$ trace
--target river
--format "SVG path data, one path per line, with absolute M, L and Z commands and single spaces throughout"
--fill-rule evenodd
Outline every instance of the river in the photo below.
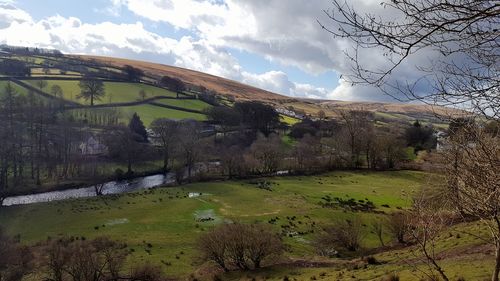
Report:
M 2 206 L 8 206 L 28 204 L 55 201 L 69 199 L 73 198 L 94 197 L 96 196 L 95 186 L 86 187 L 41 193 L 8 197 L 4 199 Z M 174 174 L 158 174 L 149 176 L 135 178 L 130 180 L 116 181 L 105 182 L 102 191 L 102 195 L 113 194 L 118 194 L 143 189 L 147 189 L 175 182 Z

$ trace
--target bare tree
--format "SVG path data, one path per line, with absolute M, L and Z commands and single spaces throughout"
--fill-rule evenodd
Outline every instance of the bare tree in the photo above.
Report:
M 122 269 L 127 254 L 126 247 L 122 244 L 104 237 L 100 237 L 90 241 L 82 240 L 75 240 L 68 238 L 61 238 L 50 242 L 46 248 L 46 256 L 44 263 L 48 271 L 48 279 L 54 281 L 68 280 L 68 276 L 72 281 L 94 281 L 117 280 L 121 279 L 119 275 Z
M 464 126 L 461 131 L 457 132 L 449 138 L 448 149 L 445 153 L 445 157 L 447 181 L 449 185 L 450 198 L 457 209 L 462 215 L 476 218 L 483 222 L 487 227 L 491 235 L 491 242 L 495 249 L 495 264 L 492 275 L 492 281 L 498 281 L 500 272 L 500 141 L 498 135 L 490 134 L 484 129 L 472 124 Z
M 302 138 L 294 148 L 293 153 L 297 163 L 297 169 L 301 171 L 309 171 L 317 168 L 320 163 L 321 153 L 322 153 L 320 140 L 307 134 Z
M 31 251 L 28 247 L 21 246 L 16 243 L 9 237 L 5 234 L 0 227 L 0 281 L 10 281 L 23 280 L 23 278 L 30 273 L 33 268 L 33 255 Z
M 228 148 L 224 147 L 220 154 L 221 161 L 221 165 L 225 172 L 229 178 L 233 178 L 235 176 L 241 176 L 245 171 L 245 161 L 243 155 L 243 149 L 236 145 L 235 145 Z
M 225 231 L 223 227 L 218 227 L 199 237 L 198 243 L 198 247 L 202 254 L 204 259 L 214 262 L 218 265 L 225 271 L 229 271 L 226 261 L 227 244 L 225 238 Z
M 259 162 L 259 172 L 263 174 L 268 174 L 273 173 L 277 171 L 280 165 L 284 155 L 284 150 L 282 142 L 279 136 L 272 133 L 267 139 L 264 135 L 259 135 L 256 141 L 252 144 L 250 148 L 250 152 Z
M 153 140 L 155 144 L 159 145 L 163 153 L 163 167 L 164 171 L 168 171 L 170 163 L 174 154 L 174 150 L 176 146 L 178 137 L 179 123 L 173 120 L 167 119 L 157 119 L 152 122 L 151 127 L 154 133 Z
M 277 257 L 283 252 L 284 248 L 281 240 L 278 235 L 273 232 L 270 226 L 261 224 L 254 224 L 247 227 L 246 233 L 246 237 L 248 241 L 247 257 L 253 264 L 255 268 L 260 268 L 262 261 L 271 257 Z
M 385 14 L 391 14 L 390 18 L 357 10 L 345 0 L 333 0 L 332 9 L 323 11 L 332 20 L 328 24 L 320 22 L 320 25 L 334 36 L 347 39 L 353 43 L 353 50 L 345 53 L 352 63 L 352 70 L 343 77 L 352 83 L 375 85 L 388 94 L 398 98 L 402 95 L 407 99 L 415 99 L 440 104 L 470 106 L 476 111 L 484 115 L 499 118 L 500 108 L 498 64 L 500 53 L 500 42 L 498 38 L 498 27 L 500 23 L 500 5 L 497 1 L 449 0 L 413 0 L 385 1 L 381 3 Z M 392 74 L 396 74 L 400 65 L 414 58 L 420 54 L 432 54 L 432 62 L 423 65 L 425 60 L 420 60 L 417 68 L 420 72 L 420 78 L 415 81 L 402 81 L 390 78 Z M 372 56 L 375 50 L 379 50 L 386 63 L 386 67 L 371 67 L 370 62 L 362 59 L 369 51 Z M 422 86 L 428 86 L 429 90 L 422 93 Z
M 201 133 L 201 125 L 196 121 L 188 120 L 190 121 L 185 121 L 180 124 L 178 136 L 179 136 L 178 141 L 179 147 L 178 154 L 178 158 L 187 169 L 187 175 L 189 179 L 192 175 L 196 162 L 200 160 L 202 149 L 201 140 L 202 142 Z
M 443 204 L 438 204 L 441 202 L 433 202 L 431 197 L 427 196 L 425 190 L 414 199 L 412 208 L 409 212 L 407 218 L 407 232 L 412 242 L 416 244 L 412 251 L 419 261 L 423 262 L 424 266 L 420 267 L 414 262 L 411 264 L 428 279 L 437 281 L 442 280 L 448 281 L 449 279 L 444 270 L 438 262 L 439 258 L 436 249 L 436 244 L 441 232 L 450 226 L 452 216 L 447 210 L 442 208 Z
M 338 247 L 343 248 L 349 251 L 356 251 L 360 248 L 363 236 L 362 233 L 362 223 L 359 217 L 354 217 L 350 219 L 339 219 L 331 226 L 324 228 L 324 234 L 318 237 L 318 242 L 319 240 L 318 246 L 322 247 L 333 248 Z
M 217 264 L 225 271 L 229 271 L 232 266 L 243 270 L 260 268 L 263 261 L 278 257 L 282 254 L 284 248 L 281 239 L 273 232 L 269 226 L 258 224 L 247 224 L 234 223 L 230 224 L 224 224 L 216 227 L 212 230 L 201 236 L 199 240 L 199 248 L 205 260 L 211 261 Z
M 164 280 L 163 273 L 161 267 L 147 263 L 146 264 L 142 264 L 134 266 L 131 270 L 130 278 L 121 278 L 120 280 L 144 281 L 159 281 Z
M 402 212 L 397 212 L 399 213 L 394 213 L 389 216 L 388 221 L 388 229 L 394 238 L 400 243 L 406 243 L 407 227 L 408 216 L 407 214 Z
M 371 226 L 373 231 L 376 235 L 382 247 L 386 246 L 385 245 L 383 238 L 384 229 L 384 225 L 382 221 L 376 220 L 378 221 L 373 222 Z
M 368 131 L 372 130 L 373 125 L 371 121 L 373 117 L 372 113 L 362 110 L 338 110 L 337 113 L 342 121 L 342 126 L 346 139 L 346 143 L 350 150 L 350 158 L 351 162 L 349 166 L 358 168 L 361 164 L 360 156 L 363 148 L 363 136 L 367 134 Z

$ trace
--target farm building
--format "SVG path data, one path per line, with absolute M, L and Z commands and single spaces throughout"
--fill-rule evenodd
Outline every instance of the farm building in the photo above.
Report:
M 91 156 L 105 154 L 109 151 L 108 150 L 107 146 L 101 143 L 92 136 L 90 136 L 78 146 L 82 155 Z

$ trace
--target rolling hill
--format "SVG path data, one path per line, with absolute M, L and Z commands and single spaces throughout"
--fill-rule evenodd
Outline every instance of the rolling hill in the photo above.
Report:
M 354 109 L 374 112 L 377 120 L 386 123 L 390 122 L 407 123 L 418 120 L 444 127 L 447 123 L 441 117 L 457 114 L 456 110 L 426 105 L 395 103 L 354 102 L 306 99 L 289 97 L 202 72 L 156 63 L 109 57 L 77 55 L 25 54 L 3 52 L 0 56 L 0 60 L 19 60 L 27 64 L 31 72 L 31 77 L 10 77 L 5 75 L 0 78 L 4 82 L 11 79 L 22 93 L 29 89 L 51 99 L 51 88 L 55 85 L 60 85 L 64 95 L 58 98 L 73 106 L 86 106 L 86 102 L 78 98 L 79 91 L 78 82 L 87 73 L 91 73 L 105 80 L 106 97 L 96 103 L 101 108 L 120 108 L 127 116 L 134 112 L 144 117 L 147 126 L 154 118 L 163 117 L 177 119 L 187 119 L 205 120 L 203 110 L 212 106 L 204 101 L 198 99 L 196 91 L 181 93 L 181 97 L 156 83 L 164 76 L 178 78 L 193 89 L 202 86 L 211 91 L 216 93 L 220 101 L 227 104 L 240 100 L 258 101 L 272 105 L 279 110 L 289 124 L 298 121 L 289 117 L 316 116 L 322 110 L 328 118 L 336 118 L 338 110 Z M 133 82 L 123 80 L 123 68 L 128 65 L 141 69 L 145 74 L 141 81 Z M 40 79 L 48 82 L 44 88 L 38 88 L 37 83 Z M 148 95 L 141 101 L 139 94 L 142 89 Z
M 421 119 L 436 123 L 441 123 L 440 117 L 454 115 L 459 113 L 457 110 L 436 106 L 418 104 L 365 102 L 353 102 L 330 100 L 323 100 L 305 99 L 290 97 L 268 91 L 227 79 L 201 72 L 183 68 L 161 64 L 127 59 L 96 56 L 90 56 L 76 55 L 72 57 L 88 61 L 94 61 L 120 68 L 126 65 L 131 65 L 141 69 L 146 73 L 150 75 L 160 77 L 165 75 L 179 78 L 186 83 L 194 85 L 201 85 L 222 95 L 237 100 L 255 100 L 271 104 L 278 108 L 293 108 L 304 112 L 308 115 L 316 115 L 318 111 L 323 110 L 327 116 L 335 117 L 335 110 L 354 109 L 361 109 L 369 111 L 389 114 L 393 118 L 399 119 L 397 114 L 407 116 L 410 120 Z

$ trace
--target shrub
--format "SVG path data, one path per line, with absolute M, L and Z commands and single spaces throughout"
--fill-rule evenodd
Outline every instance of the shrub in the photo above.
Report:
M 33 254 L 29 248 L 25 246 L 21 246 L 12 239 L 4 234 L 2 229 L 0 227 L 0 280 L 23 280 L 23 277 L 29 273 L 33 267 L 33 263 L 34 259 Z
M 396 240 L 400 243 L 405 243 L 405 237 L 407 234 L 408 229 L 407 216 L 406 214 L 402 212 L 398 212 L 391 215 L 388 220 L 388 228 L 390 232 Z
M 132 268 L 131 272 L 131 276 L 130 280 L 152 281 L 158 281 L 163 280 L 162 273 L 162 271 L 160 267 L 147 263 L 145 264 L 139 265 Z
M 316 238 L 316 247 L 319 249 L 335 249 L 336 247 L 340 247 L 345 249 L 349 251 L 357 251 L 361 245 L 362 235 L 361 231 L 362 227 L 361 221 L 357 218 L 353 218 L 355 219 L 339 220 L 335 225 L 324 228 L 324 233 Z
M 66 280 L 66 276 L 71 276 L 73 280 L 100 280 L 117 279 L 123 265 L 123 262 L 127 254 L 126 246 L 104 237 L 93 240 L 76 240 L 72 238 L 64 238 L 50 241 L 46 247 L 45 251 L 46 255 L 44 262 L 51 280 L 58 281 Z
M 365 258 L 365 262 L 368 264 L 372 265 L 376 265 L 379 264 L 378 260 L 373 256 L 369 256 Z
M 214 262 L 221 267 L 224 271 L 228 271 L 231 266 L 241 269 L 259 268 L 263 262 L 267 259 L 281 255 L 284 247 L 282 242 L 278 235 L 272 232 L 269 226 L 261 224 L 245 224 L 235 223 L 221 225 L 215 228 L 201 236 L 198 242 L 200 250 L 205 260 Z

